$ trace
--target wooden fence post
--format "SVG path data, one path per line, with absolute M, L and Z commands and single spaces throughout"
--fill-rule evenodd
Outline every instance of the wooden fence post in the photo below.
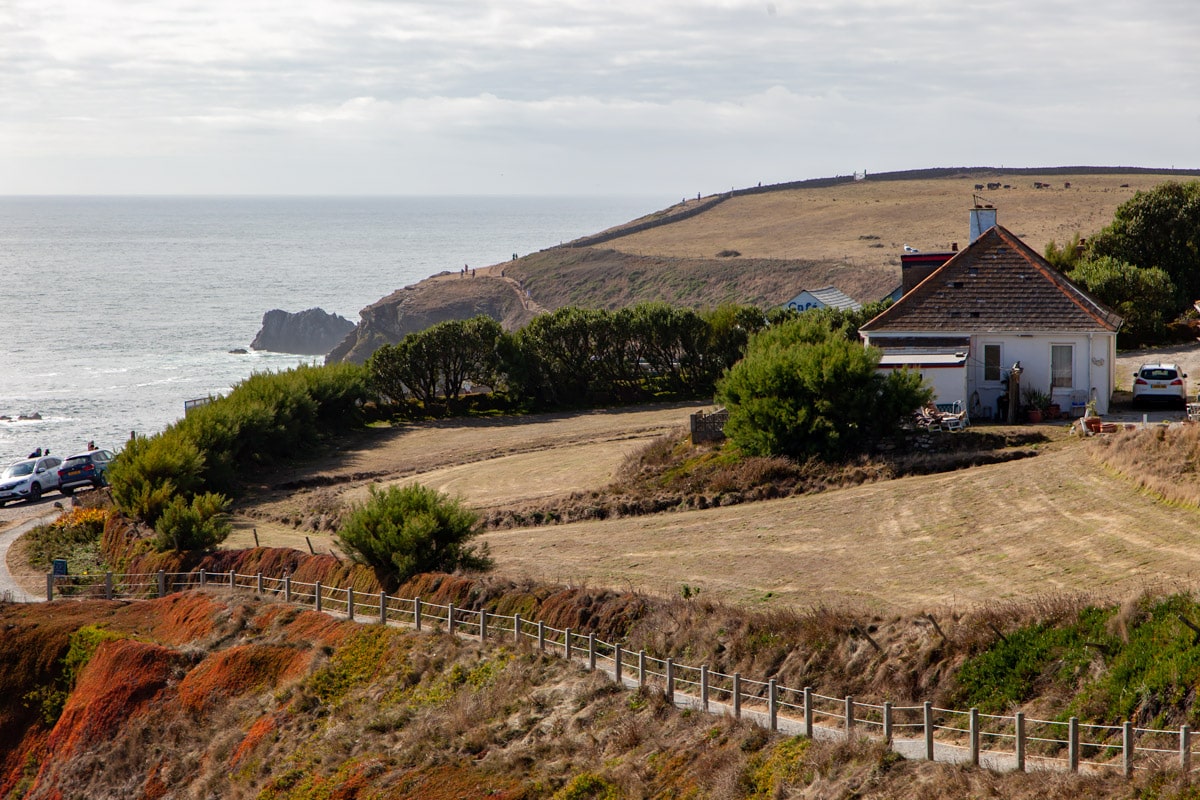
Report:
M 639 688 L 643 688 L 646 684 L 646 661 L 645 650 L 639 650 L 638 659 L 638 678 Z
M 885 701 L 883 705 L 883 735 L 885 743 L 891 745 L 893 741 L 893 708 L 891 702 Z
M 669 703 L 674 704 L 674 690 L 675 686 L 674 663 L 672 658 L 668 657 L 665 662 L 666 680 L 665 694 Z
M 382 625 L 387 623 L 388 608 L 387 603 L 388 598 L 386 592 L 381 591 L 379 601 L 379 621 Z
M 596 650 L 595 643 L 596 641 L 594 632 L 588 635 L 588 671 L 594 671 L 596 667 Z
M 235 593 L 236 589 L 236 575 L 235 571 L 231 569 L 229 573 L 230 593 L 232 597 Z
M 348 620 L 353 621 L 355 612 L 355 593 L 353 587 L 347 587 L 347 614 Z
M 485 609 L 480 609 L 479 634 L 481 643 L 482 642 L 486 641 L 487 635 L 487 613 Z
M 113 572 L 106 572 L 105 577 L 105 595 L 107 600 L 112 600 L 114 595 L 113 580 Z
M 1077 773 L 1079 768 L 1079 722 L 1078 717 L 1073 716 L 1069 718 L 1068 729 L 1068 759 L 1070 772 Z
M 422 603 L 420 598 L 416 597 L 413 601 L 414 626 L 416 631 L 421 631 L 422 627 Z
M 979 712 L 977 707 L 972 707 L 969 711 L 969 737 L 970 759 L 972 765 L 978 768 L 980 757 L 980 742 L 979 719 Z
M 623 687 L 622 662 L 623 648 L 619 643 L 614 646 L 614 678 L 619 687 Z
M 537 635 L 538 647 L 540 652 L 545 652 L 546 647 L 545 644 L 545 627 L 544 622 L 540 621 L 537 624 Z
M 159 570 L 157 574 L 157 592 L 159 599 L 165 596 L 165 570 Z
M 323 602 L 322 593 L 322 586 L 320 581 L 315 582 L 314 598 L 315 610 L 318 612 L 322 612 L 322 606 Z
M 777 704 L 776 679 L 773 678 L 768 680 L 768 712 L 769 730 L 774 731 L 778 731 L 778 722 L 777 715 L 778 711 Z
M 264 582 L 263 573 L 260 571 L 256 573 L 256 591 L 258 596 L 262 597 L 264 593 Z
M 455 608 L 452 602 L 448 604 L 447 621 L 447 632 L 453 634 L 455 633 Z
M 707 665 L 702 665 L 700 669 L 700 697 L 702 710 L 706 712 L 709 710 L 709 678 Z
M 741 689 L 741 679 L 740 672 L 735 672 L 733 676 L 732 697 L 733 710 L 735 719 L 740 719 L 741 715 L 742 694 Z
M 48 572 L 46 575 L 46 596 L 47 602 L 52 602 L 54 598 L 54 577 L 53 572 Z
M 1190 771 L 1191 759 L 1190 726 L 1185 724 L 1180 727 L 1180 751 L 1181 769 L 1185 777 L 1189 777 Z
M 934 731 L 932 705 L 930 701 L 923 702 L 923 717 L 926 760 L 934 761 Z
M 199 584 L 202 588 L 206 586 L 207 574 L 205 569 L 201 568 L 199 571 Z
M 1026 772 L 1026 742 L 1025 717 L 1023 712 L 1017 711 L 1014 718 L 1015 730 L 1015 746 L 1016 768 L 1018 772 Z
M 284 579 L 284 588 L 285 602 L 290 603 L 292 602 L 291 580 L 290 575 L 285 574 Z
M 572 632 L 571 628 L 566 628 L 564 636 L 564 657 L 568 660 L 570 660 L 572 655 L 572 645 L 571 640 L 572 636 Z
M 1125 778 L 1131 778 L 1133 773 L 1133 723 L 1130 721 L 1125 721 L 1122 726 L 1122 748 L 1123 774 Z
M 521 615 L 518 613 L 514 615 L 514 644 L 520 645 L 521 640 L 521 636 L 522 620 Z
M 844 703 L 844 727 L 847 740 L 851 737 L 853 730 L 855 721 L 854 716 L 854 702 L 852 696 L 846 695 Z
M 812 687 L 805 687 L 803 691 L 804 719 L 804 726 L 805 734 L 809 739 L 813 738 L 814 715 L 813 706 L 813 698 L 812 700 L 813 691 Z

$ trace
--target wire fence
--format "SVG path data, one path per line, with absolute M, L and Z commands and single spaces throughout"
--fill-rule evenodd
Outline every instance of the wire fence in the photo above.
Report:
M 810 687 L 797 688 L 780 685 L 773 679 L 762 681 L 685 664 L 597 639 L 595 634 L 551 627 L 541 621 L 407 598 L 266 576 L 201 571 L 197 572 L 46 576 L 46 599 L 147 599 L 190 590 L 245 592 L 346 617 L 354 621 L 409 625 L 418 630 L 440 631 L 527 646 L 585 664 L 589 670 L 604 670 L 622 686 L 660 688 L 671 703 L 752 719 L 773 731 L 786 730 L 817 738 L 868 736 L 881 739 L 908 757 L 981 765 L 1003 770 L 1119 770 L 1127 777 L 1140 770 L 1176 770 L 1191 775 L 1193 750 L 1190 726 L 1169 730 L 1081 723 L 1075 716 L 1062 721 L 1028 718 L 1022 713 L 999 715 L 937 707 L 928 702 L 911 706 L 861 703 L 850 697 L 823 696 Z

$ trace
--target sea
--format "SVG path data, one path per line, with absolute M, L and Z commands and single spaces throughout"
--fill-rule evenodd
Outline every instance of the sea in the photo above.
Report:
M 23 458 L 38 447 L 67 457 L 89 444 L 116 450 L 133 434 L 155 434 L 183 416 L 185 401 L 223 394 L 255 372 L 284 370 L 324 358 L 247 350 L 268 310 L 298 311 L 318 307 L 358 323 L 359 310 L 400 288 L 440 272 L 490 265 L 596 232 L 670 204 L 654 197 L 176 197 L 11 196 L 0 199 L 0 465 Z

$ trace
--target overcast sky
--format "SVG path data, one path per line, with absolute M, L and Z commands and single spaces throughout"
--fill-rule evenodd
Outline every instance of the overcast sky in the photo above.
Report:
M 1200 168 L 1200 3 L 1195 0 L 852 0 L 431 0 L 0 0 L 0 194 L 603 194 L 676 196 L 812 177 L 940 166 L 1115 165 Z

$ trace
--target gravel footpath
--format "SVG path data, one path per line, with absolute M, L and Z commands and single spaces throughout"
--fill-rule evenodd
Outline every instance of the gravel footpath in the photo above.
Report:
M 15 581 L 8 567 L 8 552 L 11 546 L 15 542 L 25 533 L 36 525 L 51 521 L 61 513 L 59 509 L 51 508 L 52 513 L 45 513 L 45 509 L 38 508 L 34 515 L 28 516 L 13 526 L 6 528 L 0 535 L 0 599 L 11 602 L 41 602 L 45 597 L 31 595 Z

